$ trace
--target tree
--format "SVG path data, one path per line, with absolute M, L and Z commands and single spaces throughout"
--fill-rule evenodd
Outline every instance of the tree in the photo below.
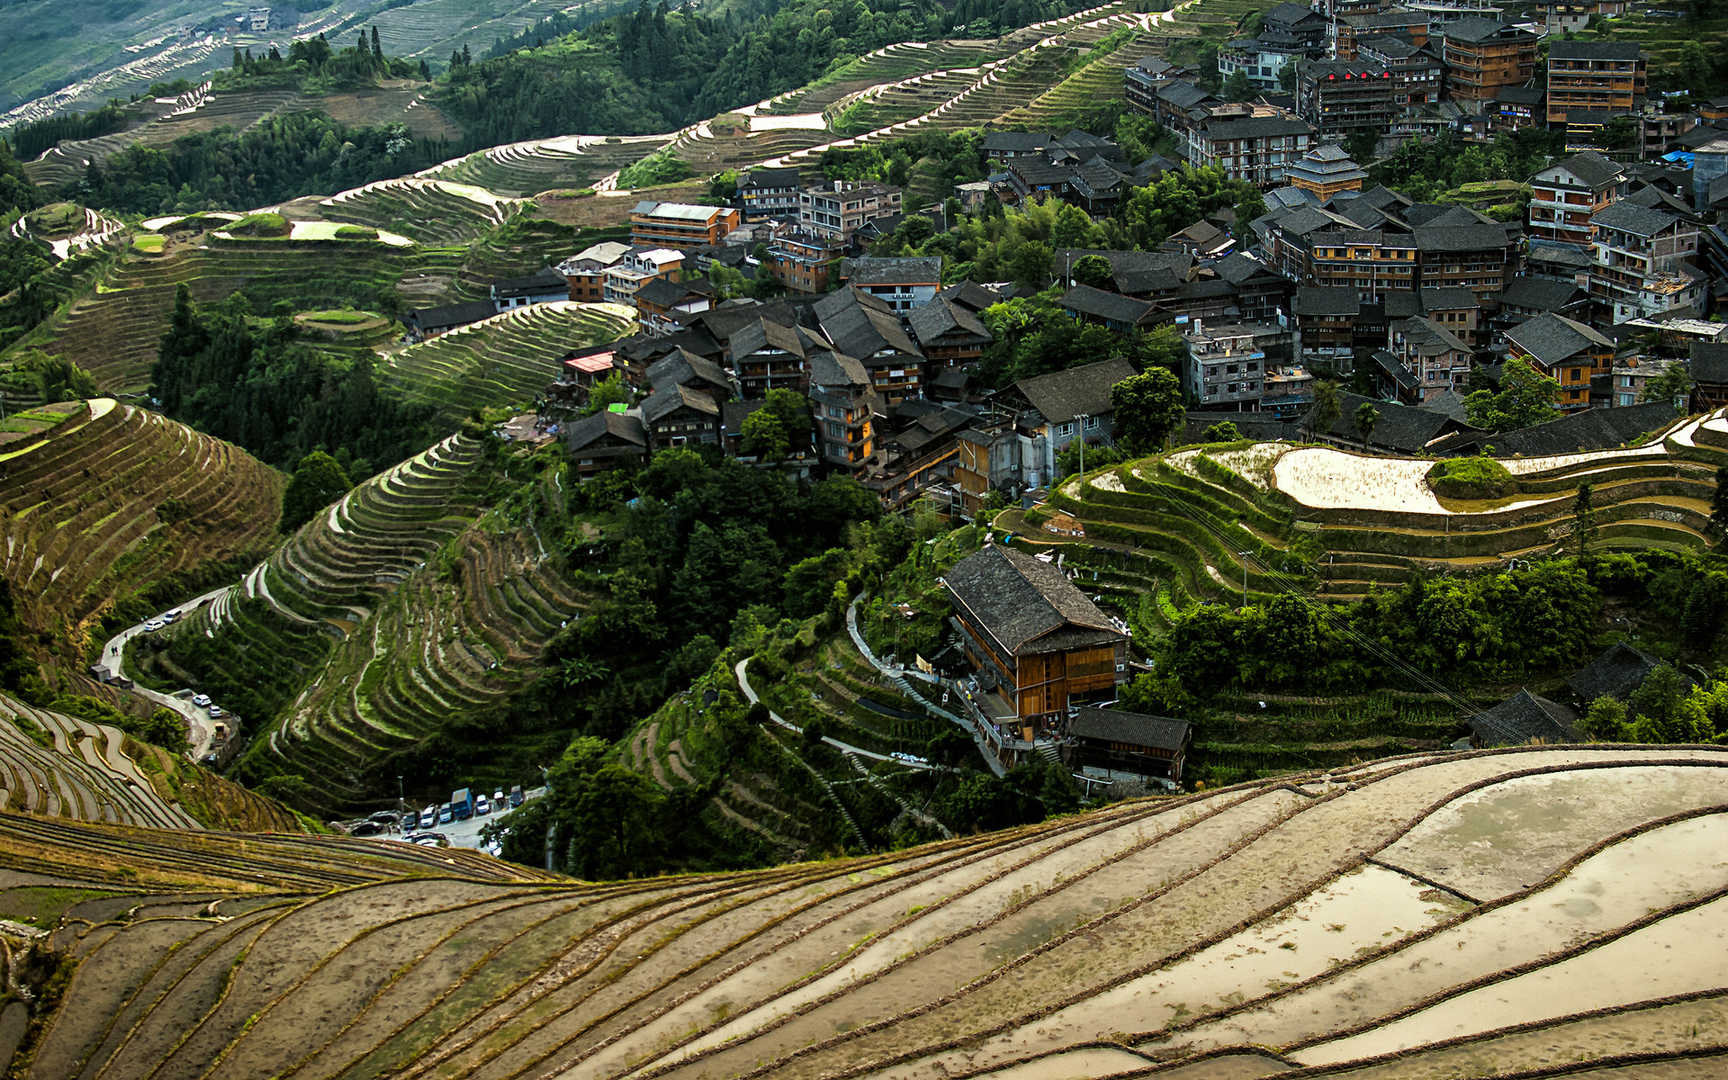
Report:
M 590 415 L 604 410 L 614 404 L 628 404 L 631 398 L 631 392 L 620 372 L 615 372 L 591 386 L 586 402 L 581 410 L 584 415 Z
M 1690 743 L 1708 741 L 1711 735 L 1710 726 L 1701 704 L 1689 696 L 1690 681 L 1670 664 L 1663 663 L 1652 670 L 1630 698 L 1628 711 L 1634 715 L 1630 733 L 1632 741 L 1648 743 Z
M 1628 736 L 1627 709 L 1623 703 L 1612 697 L 1602 696 L 1592 701 L 1578 724 L 1580 733 L 1589 741 L 1614 742 L 1625 741 Z
M 1227 102 L 1250 102 L 1257 94 L 1257 90 L 1244 69 L 1238 68 L 1223 81 L 1221 95 Z
M 1530 426 L 1558 418 L 1560 414 L 1554 407 L 1562 392 L 1558 381 L 1539 372 L 1525 358 L 1513 357 L 1504 364 L 1499 391 L 1478 390 L 1465 397 L 1465 408 L 1468 421 L 1478 427 L 1497 432 Z
M 1709 524 L 1719 540 L 1728 535 L 1728 466 L 1719 466 L 1716 475 L 1716 485 L 1712 497 L 1712 510 Z
M 332 457 L 320 449 L 304 456 L 297 465 L 283 495 L 282 528 L 284 532 L 290 532 L 311 519 L 323 508 L 342 496 L 353 486 L 342 466 Z
M 1587 555 L 1595 533 L 1593 502 L 1593 488 L 1591 484 L 1585 483 L 1580 485 L 1575 498 L 1571 532 L 1575 555 L 1581 557 Z
M 1372 433 L 1380 418 L 1380 414 L 1373 404 L 1365 401 L 1358 405 L 1353 418 L 1355 427 L 1362 440 L 1364 450 L 1368 447 Z
M 1151 368 L 1116 384 L 1110 389 L 1117 438 L 1135 452 L 1148 452 L 1162 445 L 1170 433 L 1182 420 L 1185 411 L 1179 382 L 1174 374 L 1162 368 Z
M 798 450 L 808 450 L 813 429 L 809 401 L 804 395 L 789 389 L 778 388 L 767 391 L 764 407 L 780 421 L 791 449 Z
M 1230 421 L 1222 421 L 1208 426 L 1202 433 L 1201 441 L 1205 443 L 1222 443 L 1239 441 L 1242 437 L 1236 425 Z
M 1307 417 L 1308 428 L 1311 436 L 1330 432 L 1341 415 L 1342 407 L 1339 400 L 1337 383 L 1329 380 L 1318 380 L 1314 385 L 1314 400 Z
M 1677 412 L 1684 412 L 1688 409 L 1693 382 L 1686 367 L 1679 363 L 1670 363 L 1661 375 L 1647 382 L 1640 396 L 1640 402 L 1675 402 Z
M 607 763 L 584 775 L 558 780 L 562 783 L 574 782 L 577 790 L 561 802 L 568 807 L 572 835 L 567 846 L 566 867 L 579 877 L 595 880 L 626 877 L 647 861 L 641 856 L 655 845 L 665 792 L 651 781 L 619 763 Z
M 1114 290 L 1114 271 L 1108 259 L 1098 255 L 1087 255 L 1073 262 L 1070 268 L 1070 277 L 1073 283 L 1104 290 Z
M 789 440 L 785 427 L 780 418 L 767 408 L 761 408 L 749 414 L 742 424 L 742 452 L 746 455 L 774 461 L 785 459 L 789 450 Z

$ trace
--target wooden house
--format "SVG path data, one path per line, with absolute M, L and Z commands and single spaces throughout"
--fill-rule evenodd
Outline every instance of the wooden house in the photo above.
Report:
M 1027 741 L 1065 716 L 1071 702 L 1077 699 L 1111 697 L 1126 668 L 1127 636 L 1054 565 L 994 543 L 955 565 L 943 578 L 967 654 L 985 688 L 996 695 Z

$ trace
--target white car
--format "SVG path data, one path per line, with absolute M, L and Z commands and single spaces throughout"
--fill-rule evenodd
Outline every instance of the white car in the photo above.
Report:
M 494 808 L 501 811 L 507 808 L 508 804 L 502 788 L 494 791 L 490 797 Z
M 145 622 L 142 629 L 146 633 L 154 633 L 163 629 L 165 624 L 160 619 L 152 619 Z
M 192 699 L 193 705 L 200 708 L 206 708 L 211 706 L 212 702 L 210 697 L 202 693 L 198 693 Z
M 438 809 L 434 806 L 427 806 L 421 812 L 419 819 L 419 826 L 422 830 L 431 828 L 437 824 L 438 814 Z
M 485 794 L 481 794 L 476 798 L 474 810 L 476 815 L 487 815 L 491 812 L 493 807 L 491 802 Z
M 219 719 L 228 714 L 219 705 L 211 704 L 208 709 L 208 714 L 211 719 Z

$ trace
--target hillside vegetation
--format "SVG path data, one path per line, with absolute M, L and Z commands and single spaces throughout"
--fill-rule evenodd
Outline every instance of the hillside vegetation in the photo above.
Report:
M 99 399 L 77 405 L 67 420 L 0 445 L 0 520 L 8 538 L 3 569 L 31 655 L 46 667 L 51 684 L 89 686 L 82 670 L 93 645 L 106 638 L 106 629 L 131 624 L 214 583 L 269 549 L 276 535 L 283 476 L 236 447 L 139 408 Z
M 1728 1055 L 1720 984 L 1725 828 L 1721 748 L 1549 749 L 1401 758 L 1186 797 L 1136 801 L 1048 823 L 879 855 L 750 872 L 590 884 L 554 880 L 481 857 L 391 843 L 169 834 L 0 818 L 0 858 L 34 876 L 0 892 L 0 903 L 44 926 L 64 991 L 40 997 L 17 1075 L 58 1080 L 85 1068 L 122 1080 L 153 1075 L 403 1075 L 499 1079 L 517 1076 L 1115 1076 L 1164 1068 L 1196 1080 L 1278 1074 L 1361 1078 L 1548 1076 L 1556 1059 L 1604 1078 L 1705 1076 Z M 79 939 L 79 919 L 102 924 Z

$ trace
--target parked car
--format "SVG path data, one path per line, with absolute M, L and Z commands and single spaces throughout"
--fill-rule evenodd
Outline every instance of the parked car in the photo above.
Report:
M 439 842 L 435 839 L 430 837 L 423 837 L 413 841 L 416 845 L 436 848 L 440 846 Z
M 377 836 L 384 831 L 381 825 L 368 820 L 358 822 L 351 827 L 349 831 L 351 836 L 362 837 Z
M 212 703 L 208 709 L 208 714 L 211 719 L 219 719 L 227 715 L 226 711 L 218 705 Z
M 437 807 L 429 805 L 421 811 L 418 821 L 420 829 L 429 829 L 438 823 L 439 812 Z
M 142 629 L 146 633 L 154 633 L 160 631 L 166 625 L 158 619 L 152 619 L 145 622 Z
M 502 789 L 496 789 L 490 797 L 493 805 L 496 810 L 504 810 L 508 805 L 505 794 Z
M 373 813 L 368 816 L 368 820 L 384 826 L 389 827 L 397 825 L 399 821 L 397 813 L 393 811 L 379 811 Z
M 400 819 L 400 825 L 401 829 L 404 833 L 408 833 L 418 827 L 419 821 L 419 815 L 410 812 L 403 815 Z
M 509 805 L 513 808 L 521 806 L 525 800 L 523 790 L 520 785 L 514 785 L 510 791 L 509 796 Z
M 489 815 L 492 809 L 492 804 L 487 795 L 482 793 L 475 799 L 474 811 L 476 815 Z
M 444 804 L 438 809 L 437 824 L 448 824 L 453 822 L 455 818 L 455 808 L 450 804 Z
M 193 705 L 200 708 L 204 708 L 209 707 L 212 703 L 211 699 L 207 694 L 199 693 L 193 696 L 192 701 Z

